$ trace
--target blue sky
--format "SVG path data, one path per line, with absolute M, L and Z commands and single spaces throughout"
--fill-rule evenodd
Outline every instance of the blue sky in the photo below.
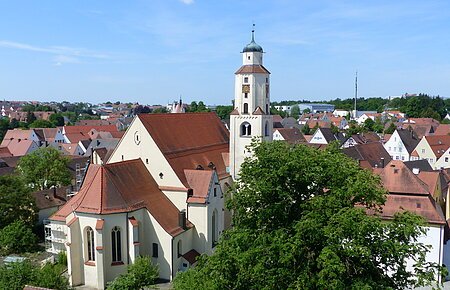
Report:
M 95 103 L 109 100 L 136 101 L 146 104 L 163 104 L 181 97 L 186 101 L 203 100 L 210 104 L 229 104 L 234 97 L 234 73 L 241 64 L 240 50 L 249 42 L 252 23 L 256 22 L 256 40 L 265 50 L 265 65 L 271 72 L 271 100 L 296 99 L 318 100 L 353 97 L 354 91 L 354 73 L 359 70 L 359 96 L 392 96 L 420 92 L 450 96 L 450 1 L 382 1 L 366 1 L 236 0 L 215 1 L 207 0 L 134 0 L 122 1 L 100 0 L 70 0 L 14 1 L 0 0 L 0 98 L 22 100 L 86 101 Z

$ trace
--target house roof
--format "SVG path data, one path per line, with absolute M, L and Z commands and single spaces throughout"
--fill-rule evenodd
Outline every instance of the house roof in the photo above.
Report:
M 436 188 L 440 185 L 441 175 L 439 171 L 435 171 L 431 172 L 421 171 L 417 176 L 428 186 L 428 190 L 430 194 L 434 195 Z
M 317 125 L 320 128 L 328 128 L 328 130 L 331 126 L 331 122 L 322 120 L 317 120 L 309 119 L 306 124 L 312 129 L 316 127 Z
M 34 192 L 32 194 L 36 202 L 36 205 L 39 210 L 56 207 L 60 207 L 66 203 L 66 195 L 67 191 L 70 187 L 66 186 L 65 187 L 53 188 L 45 190 Z
M 174 237 L 185 230 L 179 226 L 178 219 L 179 211 L 160 189 L 140 159 L 139 159 L 103 165 L 90 165 L 82 186 L 79 192 L 63 206 L 60 210 L 49 218 L 55 220 L 65 221 L 67 216 L 73 211 L 100 215 L 117 213 L 130 212 L 142 208 L 146 208 L 166 232 Z M 189 227 L 193 226 L 188 222 Z
M 433 152 L 437 158 L 440 158 L 444 153 L 450 146 L 450 135 L 436 135 L 432 136 L 426 136 L 424 137 L 427 142 L 430 146 L 433 151 Z
M 0 158 L 9 157 L 13 156 L 9 149 L 7 148 L 9 147 L 0 147 Z
M 190 188 L 193 190 L 193 195 L 189 197 L 187 201 L 190 203 L 206 203 L 208 197 L 209 189 L 212 181 L 213 173 L 215 173 L 211 170 L 197 170 L 187 169 L 189 170 L 184 170 L 186 178 Z
M 16 129 L 12 130 L 8 130 L 5 135 L 1 144 L 1 146 L 5 146 L 5 143 L 8 141 L 16 139 L 16 140 L 20 139 L 21 140 L 26 140 L 30 139 L 33 130 L 27 130 Z
M 198 253 L 195 249 L 193 249 L 182 255 L 182 257 L 192 265 L 196 263 L 197 259 L 197 257 L 201 255 L 202 254 Z
M 139 114 L 138 117 L 161 151 L 175 172 L 182 183 L 188 188 L 188 184 L 184 172 L 185 169 L 196 169 L 199 165 L 206 169 L 208 165 L 213 164 L 219 177 L 228 176 L 222 155 L 222 153 L 229 153 L 229 132 L 214 112 L 209 113 L 162 114 Z
M 390 162 L 392 158 L 381 143 L 377 142 L 371 142 L 373 143 L 358 144 L 354 146 L 348 148 L 344 148 L 342 151 L 343 153 L 352 158 L 359 161 L 367 161 L 372 168 L 377 167 L 382 168 Z M 385 158 L 383 162 L 381 158 Z
M 22 156 L 26 155 L 28 151 L 33 145 L 34 144 L 37 148 L 38 146 L 35 141 L 24 139 L 18 139 L 6 140 L 4 139 L 1 146 L 4 147 L 8 147 L 8 148 L 10 152 L 13 156 Z
M 382 211 L 381 216 L 385 219 L 392 219 L 396 213 L 406 211 L 412 212 L 425 218 L 426 221 L 431 224 L 446 225 L 446 220 L 441 208 L 435 202 L 431 195 L 417 195 L 399 194 L 395 194 L 391 193 L 386 196 L 386 202 L 382 207 Z
M 450 124 L 440 124 L 436 129 L 434 133 L 436 135 L 446 135 L 450 134 Z
M 365 132 L 367 133 L 362 133 L 354 134 L 351 136 L 355 141 L 357 144 L 361 144 L 373 142 L 379 142 L 380 140 L 380 138 L 376 133 L 372 132 Z
M 428 171 L 433 171 L 432 167 L 426 159 L 421 159 L 423 160 L 405 161 L 404 160 L 404 165 L 408 167 L 411 171 L 415 168 L 419 169 L 419 171 L 425 171 L 430 172 Z
M 306 143 L 307 142 L 300 130 L 298 128 L 294 127 L 295 128 L 277 128 L 276 130 L 281 134 L 285 141 L 292 144 L 302 143 Z
M 270 74 L 270 72 L 262 65 L 243 65 L 234 73 L 237 74 L 250 74 L 255 73 Z
M 409 168 L 405 166 L 403 162 L 399 160 L 392 160 L 386 165 L 384 169 L 380 170 L 374 170 L 374 172 L 380 175 L 383 184 L 386 189 L 391 193 L 417 194 L 422 195 L 428 195 L 429 193 L 428 185 L 418 178 Z
M 64 126 L 64 131 L 66 134 L 69 133 L 85 133 L 86 135 L 93 129 L 94 129 L 99 132 L 101 131 L 108 132 L 117 132 L 118 130 L 116 126 L 114 125 L 103 125 L 99 126 Z
M 76 152 L 78 147 L 78 143 L 58 143 L 57 146 L 59 146 L 63 149 L 65 154 L 70 155 L 78 155 Z
M 409 154 L 411 154 L 414 149 L 415 149 L 417 145 L 420 141 L 416 136 L 413 131 L 407 130 L 401 130 L 403 129 L 397 130 L 397 131 L 405 147 Z

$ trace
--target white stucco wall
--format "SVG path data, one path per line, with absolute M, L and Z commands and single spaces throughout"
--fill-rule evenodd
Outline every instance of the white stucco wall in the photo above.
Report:
M 397 131 L 394 131 L 394 132 L 390 138 L 384 145 L 385 148 L 388 153 L 392 158 L 394 160 L 399 160 L 408 161 L 410 160 L 410 156 L 399 135 Z
M 129 160 L 141 158 L 143 162 L 159 186 L 184 187 L 184 186 L 175 173 L 164 156 L 161 152 L 152 138 L 138 117 L 136 117 L 116 147 L 107 163 L 119 162 L 123 160 Z M 135 142 L 136 136 L 138 136 L 139 140 Z M 163 178 L 159 177 L 162 172 Z

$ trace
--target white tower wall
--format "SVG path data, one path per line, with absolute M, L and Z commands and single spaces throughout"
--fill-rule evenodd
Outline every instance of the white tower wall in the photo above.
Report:
M 253 139 L 268 141 L 272 140 L 273 119 L 270 113 L 270 73 L 263 65 L 263 52 L 261 47 L 255 43 L 252 36 L 252 41 L 244 48 L 242 60 L 243 64 L 241 68 L 235 73 L 235 109 L 230 116 L 230 173 L 234 180 L 238 178 L 241 165 L 244 161 L 246 157 L 250 157 L 253 154 L 247 148 L 251 143 Z

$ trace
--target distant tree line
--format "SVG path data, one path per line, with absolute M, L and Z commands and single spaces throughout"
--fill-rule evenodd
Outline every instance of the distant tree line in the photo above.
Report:
M 417 118 L 421 117 L 428 118 L 434 118 L 441 121 L 445 116 L 450 108 L 450 99 L 445 99 L 439 96 L 432 96 L 425 94 L 419 94 L 417 95 L 408 95 L 397 98 L 390 99 L 377 97 L 373 98 L 357 98 L 357 110 L 364 111 L 374 111 L 381 112 L 385 110 L 399 110 L 404 113 L 409 117 Z M 342 99 L 338 98 L 331 100 L 319 102 L 322 103 L 326 103 L 334 105 L 336 109 L 349 110 L 354 110 L 354 98 Z M 320 103 L 306 100 L 287 100 L 289 101 L 272 102 L 272 106 L 287 105 L 293 105 L 301 103 Z

